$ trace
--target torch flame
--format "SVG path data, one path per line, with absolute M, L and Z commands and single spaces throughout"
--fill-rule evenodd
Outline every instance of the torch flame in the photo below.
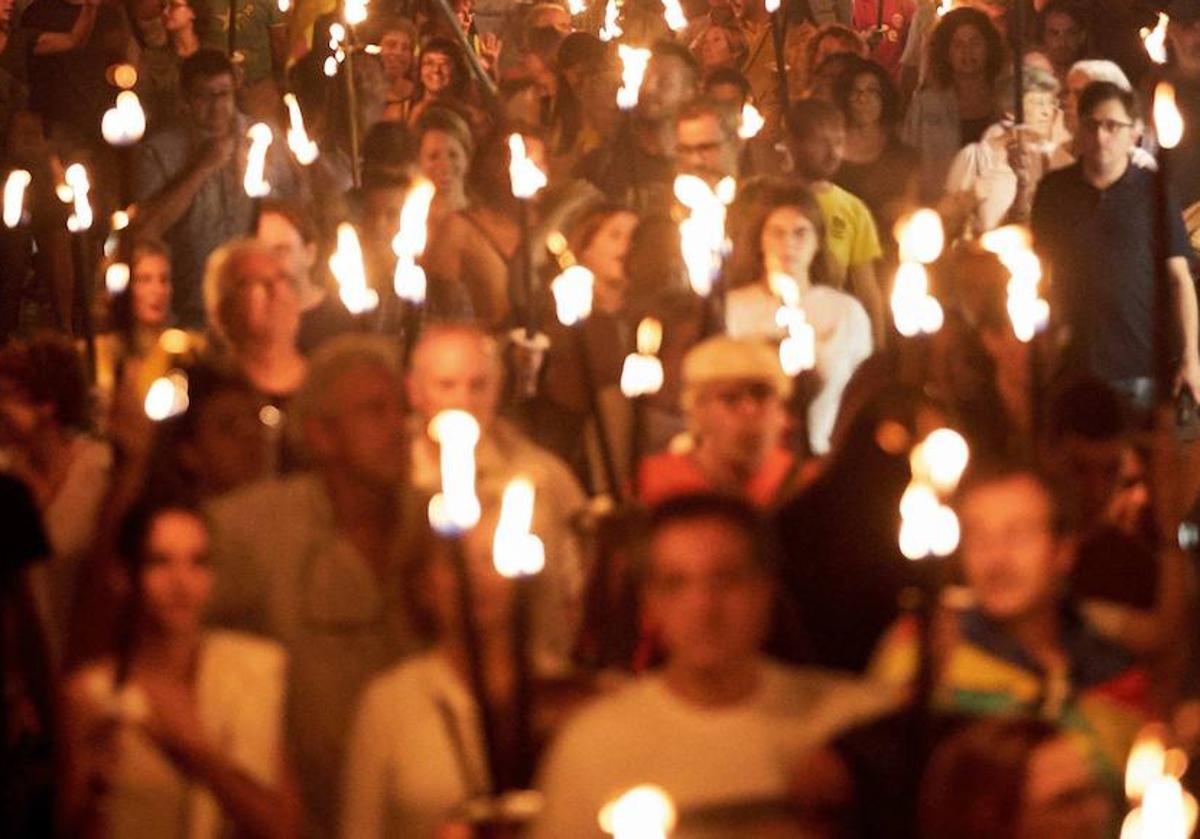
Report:
M 1159 11 L 1154 29 L 1142 28 L 1139 33 L 1146 51 L 1151 60 L 1157 64 L 1165 64 L 1167 60 L 1166 37 L 1169 20 L 1169 16 Z
M 73 212 L 68 219 L 68 229 L 73 232 L 77 232 L 89 229 L 93 221 L 93 215 L 88 198 L 90 187 L 88 176 L 85 167 L 80 163 L 74 163 L 67 168 L 64 174 L 65 183 L 71 190 L 73 198 Z
M 669 29 L 673 32 L 678 32 L 687 27 L 688 20 L 679 0 L 663 0 L 664 10 L 664 19 Z
M 31 181 L 31 175 L 26 169 L 14 169 L 5 181 L 3 207 L 3 221 L 6 227 L 15 228 L 21 221 L 24 211 L 24 200 L 25 192 Z
M 734 198 L 735 184 L 731 178 L 723 179 L 714 190 L 702 179 L 692 175 L 679 175 L 674 182 L 674 192 L 677 199 L 690 210 L 690 215 L 679 224 L 681 252 L 693 292 L 701 296 L 708 296 L 720 271 L 723 257 L 728 246 L 725 231 L 726 206 Z
M 137 142 L 143 137 L 146 127 L 146 117 L 136 93 L 131 90 L 123 90 L 116 97 L 115 107 L 108 109 L 102 117 L 101 131 L 105 141 L 114 146 L 122 147 L 131 145 Z
M 352 224 L 344 222 L 337 227 L 337 246 L 329 261 L 330 269 L 338 283 L 340 297 L 349 312 L 356 314 L 361 314 L 375 309 L 379 302 L 377 292 L 370 288 L 367 282 L 361 246 L 355 229 Z
M 186 411 L 189 405 L 188 378 L 182 370 L 173 370 L 152 382 L 144 402 L 144 410 L 147 417 L 153 421 L 159 422 L 180 415 Z
M 278 0 L 277 5 L 280 12 L 285 14 L 290 11 L 291 7 L 291 0 Z
M 1184 122 L 1176 103 L 1176 93 L 1172 84 L 1162 80 L 1155 87 L 1153 103 L 1153 118 L 1159 145 L 1165 149 L 1173 149 L 1178 145 L 1184 132 Z
M 527 154 L 524 138 L 519 133 L 509 134 L 508 141 L 510 156 L 509 173 L 512 192 L 517 199 L 532 199 L 547 183 L 547 176 Z
M 617 103 L 619 108 L 623 110 L 630 110 L 638 105 L 640 89 L 651 54 L 650 50 L 642 48 L 631 47 L 625 44 L 618 44 L 618 52 L 622 67 L 622 84 L 617 93 Z
M 399 229 L 392 241 L 393 252 L 399 257 L 407 257 L 414 260 L 423 254 L 427 243 L 427 221 L 432 201 L 435 197 L 436 189 L 433 183 L 422 177 L 418 177 L 407 193 L 400 215 Z
M 941 428 L 932 432 L 910 452 L 911 481 L 900 501 L 901 526 L 899 534 L 899 545 L 902 555 L 911 560 L 919 560 L 931 556 L 949 556 L 957 549 L 961 534 L 957 515 L 942 500 L 954 492 L 969 461 L 969 447 L 961 435 L 951 429 Z
M 606 42 L 614 40 L 618 38 L 624 33 L 618 23 L 618 19 L 620 11 L 620 7 L 617 0 L 607 0 L 604 16 L 604 21 L 598 33 L 599 40 Z
M 772 14 L 778 11 L 781 5 L 781 0 L 765 0 L 764 5 L 765 10 L 768 14 Z
M 581 265 L 575 264 L 564 269 L 551 283 L 551 291 L 555 301 L 557 318 L 565 326 L 572 326 L 589 317 L 592 309 L 595 278 L 593 272 Z
M 572 17 L 580 15 L 587 11 L 587 5 L 586 0 L 568 0 L 568 7 L 569 13 Z
M 675 826 L 677 818 L 675 806 L 667 792 L 659 787 L 647 784 L 634 787 L 603 807 L 598 818 L 601 829 L 616 839 L 666 839 Z
M 531 533 L 534 511 L 535 487 L 528 478 L 518 477 L 509 482 L 504 490 L 500 514 L 493 541 L 493 565 L 500 575 L 509 579 L 536 575 L 542 571 L 545 565 L 545 554 L 542 539 Z
M 941 218 L 937 211 L 927 208 L 921 208 L 897 222 L 894 232 L 900 247 L 900 261 L 912 261 L 928 264 L 935 262 L 944 248 L 945 236 Z
M 648 355 L 654 355 L 658 353 L 661 345 L 663 331 L 662 322 L 655 318 L 647 317 L 641 320 L 638 326 L 636 336 L 637 351 L 641 354 Z
M 928 276 L 923 265 L 917 262 L 902 262 L 898 269 L 891 297 L 891 307 L 897 332 L 906 337 L 937 332 L 943 324 L 943 313 L 939 303 L 929 292 Z
M 759 133 L 765 124 L 765 119 L 753 104 L 746 102 L 743 106 L 739 119 L 738 136 L 745 141 L 751 139 Z
M 442 485 L 442 491 L 433 497 L 429 506 L 429 520 L 432 527 L 444 535 L 457 535 L 474 526 L 479 520 L 481 513 L 480 503 L 475 493 L 475 449 L 480 437 L 479 424 L 470 413 L 460 410 L 447 410 L 439 413 L 429 422 L 428 433 L 433 441 L 439 444 Z
M 1165 730 L 1161 724 L 1152 724 L 1143 728 L 1138 734 L 1128 756 L 1125 774 L 1125 787 L 1126 797 L 1132 801 L 1141 801 L 1151 782 L 1165 773 L 1166 759 Z
M 291 92 L 284 94 L 283 100 L 288 111 L 289 119 L 289 127 L 287 131 L 287 143 L 299 163 L 303 166 L 311 165 L 318 158 L 319 151 L 316 143 L 307 134 L 301 109 L 295 95 Z
M 940 18 L 950 11 L 953 7 L 954 0 L 940 0 L 936 10 L 936 15 Z
M 664 379 L 664 373 L 661 361 L 656 355 L 660 348 L 662 336 L 662 323 L 654 318 L 647 317 L 640 322 L 637 329 L 636 338 L 637 351 L 626 356 L 621 375 L 620 386 L 621 392 L 629 398 L 651 395 L 661 390 Z
M 265 178 L 265 170 L 266 156 L 269 148 L 273 141 L 273 134 L 269 126 L 263 122 L 258 122 L 249 128 L 247 135 L 251 142 L 247 155 L 247 160 L 243 183 L 246 194 L 253 198 L 263 197 L 270 193 L 270 185 Z
M 368 0 L 345 0 L 343 17 L 347 24 L 353 26 L 363 23 L 367 19 L 368 13 L 367 8 L 368 4 Z

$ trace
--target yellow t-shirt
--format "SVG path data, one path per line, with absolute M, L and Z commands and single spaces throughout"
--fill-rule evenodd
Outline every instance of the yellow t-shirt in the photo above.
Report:
M 860 266 L 881 258 L 882 252 L 876 227 L 870 211 L 862 200 L 837 185 L 828 184 L 814 191 L 825 221 L 826 230 L 825 243 L 829 254 L 830 284 L 839 289 L 845 289 L 848 268 Z

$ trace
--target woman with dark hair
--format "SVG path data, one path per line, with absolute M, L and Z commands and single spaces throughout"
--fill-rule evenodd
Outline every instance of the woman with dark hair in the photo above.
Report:
M 932 202 L 942 195 L 948 170 L 955 155 L 963 145 L 979 141 L 986 129 L 998 119 L 997 91 L 1004 68 L 1005 51 L 1000 34 L 985 13 L 972 7 L 961 6 L 944 14 L 930 36 L 926 80 L 911 101 L 902 132 L 903 139 L 919 151 L 921 162 L 921 189 L 923 201 Z
M 420 49 L 417 61 L 417 89 L 408 119 L 410 124 L 414 124 L 426 109 L 435 104 L 445 104 L 458 109 L 468 109 L 472 114 L 472 122 L 475 122 L 474 92 L 469 68 L 466 59 L 457 43 L 445 37 L 432 37 Z
M 117 545 L 127 570 L 129 599 L 116 650 L 69 675 L 64 684 L 62 810 L 67 834 L 179 839 L 230 835 L 293 836 L 298 829 L 299 807 L 289 779 L 282 738 L 286 658 L 276 644 L 238 633 L 206 630 L 201 619 L 215 583 L 209 560 L 209 527 L 200 513 L 189 506 L 144 502 L 126 515 Z
M 894 240 L 890 233 L 896 221 L 917 202 L 919 158 L 916 151 L 902 142 L 897 133 L 903 115 L 900 93 L 883 67 L 871 60 L 858 60 L 838 78 L 834 87 L 835 102 L 845 116 L 847 130 L 843 161 L 833 179 L 835 183 L 863 200 L 871 210 L 886 254 L 894 255 Z
M 62 650 L 80 562 L 93 541 L 100 506 L 109 485 L 112 456 L 109 445 L 89 435 L 91 414 L 88 388 L 82 360 L 69 338 L 48 333 L 26 342 L 13 342 L 0 349 L 0 468 L 21 480 L 32 493 L 53 551 L 53 558 L 42 571 L 46 575 L 38 581 L 43 599 L 48 599 L 52 646 Z
M 807 409 L 808 444 L 816 455 L 827 452 L 843 389 L 858 365 L 871 354 L 873 345 L 870 320 L 861 304 L 852 296 L 826 285 L 828 270 L 825 243 L 825 222 L 819 206 L 808 189 L 782 181 L 770 185 L 761 197 L 757 212 L 733 246 L 744 253 L 733 258 L 743 274 L 732 277 L 733 285 L 726 299 L 726 329 L 733 338 L 764 338 L 775 341 L 785 337 L 777 317 L 781 305 L 800 307 L 815 333 L 815 368 L 823 384 Z

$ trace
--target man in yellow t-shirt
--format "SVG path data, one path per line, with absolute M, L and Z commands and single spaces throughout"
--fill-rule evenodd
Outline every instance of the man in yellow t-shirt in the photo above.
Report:
M 787 143 L 792 159 L 794 173 L 806 181 L 816 198 L 825 220 L 827 250 L 830 256 L 828 283 L 841 290 L 847 290 L 857 297 L 871 318 L 876 346 L 883 345 L 886 325 L 882 293 L 876 274 L 876 262 L 882 255 L 877 229 L 870 211 L 860 198 L 832 183 L 830 179 L 841 165 L 845 141 L 844 117 L 838 109 L 825 101 L 811 98 L 794 103 L 787 114 Z

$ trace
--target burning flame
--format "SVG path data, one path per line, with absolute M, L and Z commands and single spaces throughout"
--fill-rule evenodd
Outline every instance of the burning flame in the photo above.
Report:
M 778 11 L 781 5 L 781 0 L 765 0 L 764 5 L 765 10 L 768 14 L 772 14 Z
M 623 367 L 620 382 L 620 389 L 624 395 L 631 398 L 651 395 L 661 390 L 664 380 L 664 373 L 661 360 L 656 356 L 661 346 L 662 332 L 662 323 L 654 318 L 646 317 L 639 323 L 636 338 L 637 351 L 626 356 Z
M 1040 297 L 1039 285 L 1042 277 L 1040 262 L 1031 247 L 1032 240 L 1030 232 L 1025 228 L 1018 225 L 1010 225 L 985 233 L 981 238 L 981 243 L 985 250 L 995 253 L 1011 275 L 1007 287 L 1007 308 L 1016 337 L 1023 342 L 1029 342 L 1049 324 L 1049 303 Z
M 159 422 L 179 415 L 185 412 L 189 407 L 188 378 L 183 371 L 176 369 L 157 379 L 150 386 L 144 402 L 144 410 L 147 417 L 153 421 Z
M 531 532 L 534 512 L 535 489 L 533 484 L 528 478 L 518 477 L 509 482 L 504 490 L 500 515 L 493 541 L 493 563 L 497 573 L 508 579 L 537 575 L 545 567 L 545 553 L 543 541 Z
M 130 269 L 128 264 L 123 262 L 113 262 L 105 269 L 105 286 L 108 293 L 113 295 L 123 293 L 128 286 L 130 279 Z
M 618 22 L 620 11 L 620 7 L 617 0 L 607 0 L 604 15 L 604 21 L 598 33 L 599 40 L 606 42 L 614 40 L 618 38 L 624 33 Z
M 429 422 L 428 435 L 439 445 L 442 483 L 442 491 L 431 499 L 428 512 L 431 526 L 442 535 L 458 535 L 474 526 L 480 518 L 481 508 L 475 493 L 475 448 L 480 437 L 479 424 L 470 413 L 460 410 L 447 410 L 439 413 Z
M 1169 22 L 1169 16 L 1159 11 L 1154 29 L 1142 28 L 1139 33 L 1146 51 L 1151 60 L 1157 64 L 1165 64 L 1167 60 L 1166 35 Z
M 246 194 L 253 198 L 263 197 L 270 193 L 270 184 L 265 178 L 265 168 L 267 152 L 274 139 L 271 128 L 265 122 L 258 122 L 249 128 L 247 135 L 251 142 L 247 155 L 247 160 L 243 183 Z
M 591 315 L 595 277 L 592 271 L 581 265 L 576 264 L 565 268 L 551 283 L 551 291 L 555 301 L 557 318 L 565 326 L 573 326 Z
M 136 93 L 131 90 L 124 90 L 116 96 L 115 107 L 108 109 L 102 117 L 101 132 L 106 142 L 113 146 L 122 147 L 135 144 L 143 137 L 146 127 L 146 117 Z
M 87 171 L 81 163 L 75 163 L 68 166 L 64 174 L 64 179 L 71 192 L 73 204 L 73 211 L 68 220 L 68 229 L 72 232 L 78 232 L 89 229 L 93 222 L 93 214 L 88 198 L 90 187 Z
M 24 214 L 24 200 L 25 192 L 31 181 L 31 174 L 25 169 L 15 169 L 9 173 L 4 185 L 3 216 L 3 221 L 6 227 L 14 228 L 20 224 Z
M 619 108 L 623 110 L 629 110 L 637 106 L 639 98 L 640 89 L 651 53 L 648 49 L 632 47 L 625 44 L 618 44 L 618 52 L 622 67 L 622 83 L 617 93 L 617 103 Z
M 1170 82 L 1160 81 L 1155 88 L 1153 102 L 1153 118 L 1159 145 L 1165 149 L 1173 149 L 1178 145 L 1184 132 L 1184 122 L 1176 103 L 1176 90 Z
M 348 25 L 353 26 L 363 23 L 367 19 L 368 13 L 367 8 L 369 0 L 344 0 L 344 5 L 343 18 Z
M 508 143 L 510 153 L 509 176 L 513 196 L 519 199 L 532 199 L 547 183 L 547 176 L 527 154 L 524 138 L 519 134 L 509 134 Z
M 587 4 L 586 0 L 568 0 L 568 10 L 570 15 L 574 17 L 582 14 L 587 11 Z
M 319 152 L 317 145 L 307 134 L 299 102 L 294 94 L 289 92 L 283 95 L 283 99 L 289 115 L 289 125 L 286 136 L 288 145 L 296 159 L 303 166 L 307 166 L 312 164 L 318 156 Z
M 1147 726 L 1139 733 L 1128 759 L 1125 777 L 1126 794 L 1133 807 L 1122 825 L 1121 839 L 1187 839 L 1195 829 L 1197 818 L 1197 803 L 1194 797 L 1182 788 L 1179 779 L 1186 770 L 1186 755 L 1180 761 L 1177 749 L 1166 749 L 1167 728 L 1158 722 Z
M 911 560 L 919 560 L 931 555 L 943 557 L 952 554 L 957 549 L 961 533 L 956 513 L 942 501 L 954 492 L 969 461 L 969 448 L 962 436 L 950 429 L 942 428 L 932 432 L 910 452 L 911 481 L 900 501 L 901 526 L 899 534 L 899 544 L 902 555 Z
M 347 310 L 354 314 L 360 314 L 374 310 L 379 303 L 378 293 L 368 285 L 364 266 L 362 249 L 355 229 L 352 224 L 344 222 L 337 227 L 337 244 L 336 249 L 329 259 L 329 266 L 339 286 L 339 295 Z
M 891 297 L 891 305 L 894 323 L 898 332 L 907 338 L 920 334 L 933 334 L 941 328 L 944 320 L 944 313 L 936 298 L 929 293 L 928 275 L 923 265 L 917 262 L 902 262 L 898 269 Z
M 666 839 L 675 826 L 677 818 L 676 810 L 672 800 L 665 790 L 653 785 L 640 785 L 629 790 L 602 808 L 598 817 L 599 824 L 602 830 L 617 839 Z
M 285 14 L 290 11 L 291 7 L 291 0 L 278 0 L 277 5 L 279 12 Z
M 678 32 L 687 27 L 688 20 L 679 0 L 663 0 L 664 12 L 664 19 L 669 29 L 673 32 Z
M 427 220 L 431 204 L 436 192 L 434 185 L 426 179 L 418 178 L 407 194 L 401 211 L 399 228 L 391 244 L 397 259 L 393 280 L 394 292 L 402 299 L 414 305 L 421 305 L 425 302 L 427 291 L 427 280 L 424 269 L 416 262 L 425 250 L 427 239 Z
M 938 18 L 942 17 L 952 9 L 954 0 L 940 0 L 940 1 L 936 9 L 936 14 Z
M 935 262 L 944 248 L 945 236 L 941 218 L 937 211 L 927 208 L 921 208 L 897 222 L 894 234 L 899 244 L 901 261 L 911 261 L 928 264 Z
M 1153 780 L 1166 773 L 1166 757 L 1165 730 L 1163 726 L 1156 724 L 1145 726 L 1138 734 L 1128 756 L 1125 774 L 1125 796 L 1132 801 L 1140 801 Z
M 746 102 L 743 106 L 739 119 L 738 136 L 745 141 L 751 139 L 759 133 L 765 124 L 764 118 L 753 104 Z
M 674 181 L 674 195 L 691 213 L 679 224 L 681 251 L 692 289 L 698 295 L 708 297 L 721 269 L 724 256 L 729 246 L 725 233 L 726 206 L 733 201 L 736 190 L 736 182 L 728 177 L 719 182 L 715 191 L 702 179 L 692 175 L 680 175 Z

